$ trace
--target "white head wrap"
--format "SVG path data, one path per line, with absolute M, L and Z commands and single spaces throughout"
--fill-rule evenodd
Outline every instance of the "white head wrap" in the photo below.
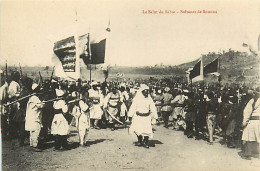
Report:
M 39 85 L 35 83 L 33 84 L 32 85 L 32 90 L 35 90 Z
M 56 90 L 56 95 L 59 96 L 63 96 L 64 95 L 64 91 L 60 89 L 56 89 L 55 92 Z

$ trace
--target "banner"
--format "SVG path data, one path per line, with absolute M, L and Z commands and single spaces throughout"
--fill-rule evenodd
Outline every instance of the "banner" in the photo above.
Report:
M 76 54 L 76 45 L 74 36 L 72 36 L 65 39 L 58 41 L 55 44 L 54 42 L 54 47 L 53 51 L 54 51 L 53 61 L 55 65 L 55 74 L 58 78 L 59 77 L 66 79 L 70 79 L 75 80 L 79 78 L 80 78 L 80 76 L 78 62 L 77 60 L 79 60 Z
M 213 74 L 218 76 L 219 75 L 218 71 L 219 63 L 219 59 L 218 58 L 216 59 L 204 67 L 203 72 L 205 77 L 206 74 Z
M 192 81 L 192 82 L 203 81 L 203 65 L 202 56 L 199 61 L 195 64 L 193 68 L 190 72 L 189 77 Z

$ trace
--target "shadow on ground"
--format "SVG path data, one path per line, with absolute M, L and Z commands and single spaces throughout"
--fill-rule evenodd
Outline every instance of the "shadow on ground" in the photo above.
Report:
M 98 139 L 94 140 L 88 140 L 86 144 L 88 146 L 90 146 L 96 144 L 101 143 L 105 141 L 113 141 L 113 139 Z

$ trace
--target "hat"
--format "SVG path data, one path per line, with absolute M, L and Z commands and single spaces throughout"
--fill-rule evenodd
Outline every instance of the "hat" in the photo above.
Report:
M 76 97 L 77 96 L 75 91 L 73 91 L 71 95 L 72 97 Z
M 126 88 L 126 84 L 125 83 L 121 83 L 120 86 L 121 87 L 122 87 Z
M 98 85 L 98 83 L 97 82 L 93 82 L 92 81 L 91 86 Z
M 35 90 L 39 85 L 35 83 L 33 84 L 32 85 L 32 90 Z
M 167 86 L 164 90 L 166 91 L 164 92 L 169 92 L 170 90 L 169 86 L 168 88 Z
M 58 96 L 63 96 L 64 95 L 64 91 L 60 89 L 55 89 L 57 97 Z
M 149 87 L 147 85 L 143 84 L 141 84 L 140 87 L 139 91 L 140 90 L 141 91 L 145 90 L 149 90 Z

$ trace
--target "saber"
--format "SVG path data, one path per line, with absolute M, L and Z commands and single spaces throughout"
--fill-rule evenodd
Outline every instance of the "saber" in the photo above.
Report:
M 110 117 L 118 122 L 123 125 L 127 126 L 127 125 L 120 121 L 116 118 L 107 110 L 106 111 L 110 116 Z

